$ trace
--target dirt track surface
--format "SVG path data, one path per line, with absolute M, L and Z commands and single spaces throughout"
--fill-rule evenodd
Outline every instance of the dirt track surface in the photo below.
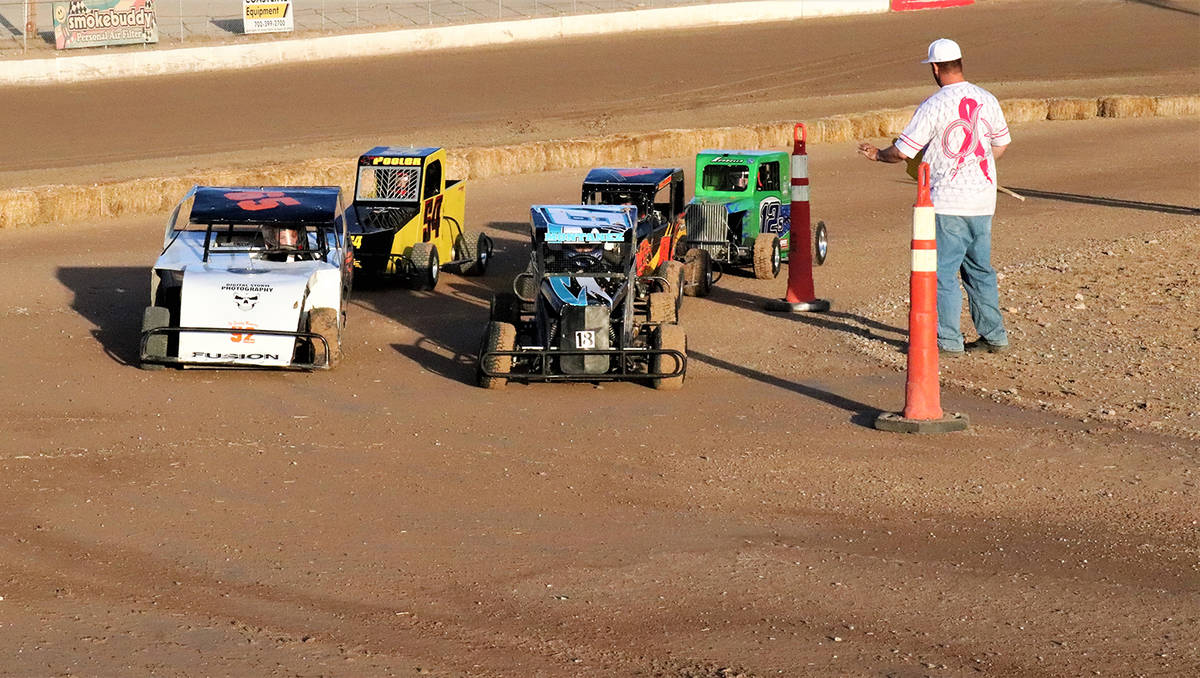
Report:
M 3 118 L 10 133 L 0 151 L 0 187 L 172 175 L 195 167 L 357 154 L 381 142 L 464 146 L 648 130 L 742 124 L 752 121 L 804 119 L 914 104 L 929 93 L 930 80 L 918 62 L 931 39 L 950 34 L 965 46 L 969 76 L 1002 97 L 1097 96 L 1108 94 L 1192 94 L 1200 90 L 1199 1 L 1173 2 L 1181 10 L 1113 0 L 983 2 L 963 9 L 838 18 L 671 33 L 647 33 L 489 49 L 318 63 L 240 71 L 54 87 L 5 88 Z
M 1161 207 L 1195 205 L 1200 169 L 1194 144 L 1200 123 L 1190 120 L 1050 122 L 1019 126 L 998 172 L 1006 186 L 1094 199 L 1000 198 L 995 248 L 1016 352 L 948 365 L 944 406 L 971 415 L 971 431 L 942 437 L 896 437 L 870 428 L 875 412 L 901 407 L 904 377 L 886 361 L 903 343 L 901 319 L 889 314 L 905 293 L 913 186 L 898 168 L 866 163 L 848 147 L 812 147 L 814 214 L 832 227 L 831 261 L 817 272 L 818 292 L 835 300 L 833 312 L 819 316 L 770 316 L 758 309 L 783 286 L 727 274 L 711 298 L 684 302 L 690 376 L 683 391 L 665 394 L 632 384 L 516 386 L 490 393 L 469 384 L 487 299 L 516 269 L 530 203 L 574 201 L 582 170 L 470 183 L 467 218 L 499 239 L 497 266 L 482 280 L 447 276 L 434 293 L 374 290 L 354 297 L 347 360 L 330 373 L 142 372 L 131 366 L 160 219 L 0 233 L 0 269 L 9 291 L 0 318 L 8 358 L 1 362 L 0 486 L 9 507 L 0 518 L 0 672 L 12 675 L 137 675 L 958 676 L 1195 675 L 1200 663 L 1200 544 L 1197 479 L 1200 445 L 1177 429 L 1195 425 L 1195 345 L 1181 349 L 1195 323 L 1194 246 L 1161 247 L 1190 238 L 1198 218 Z M 1107 319 L 1178 368 L 1158 370 L 1132 350 L 1125 363 L 1148 365 L 1145 385 L 1107 381 L 1108 345 L 1095 337 L 1071 346 L 1071 361 L 1040 359 L 1065 326 L 1089 334 Z M 1149 389 L 1169 394 L 1172 428 L 1132 417 L 1080 415 L 1107 394 L 1154 403 Z M 1044 411 L 979 397 L 979 388 L 1037 395 L 1055 406 Z M 1170 298 L 1115 315 L 1110 305 L 1154 296 Z M 1078 368 L 1074 396 L 1054 387 Z M 1101 3 L 1105 11 L 1168 11 Z

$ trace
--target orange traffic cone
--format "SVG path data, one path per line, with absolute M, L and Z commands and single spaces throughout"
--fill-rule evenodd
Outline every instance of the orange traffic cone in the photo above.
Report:
M 803 123 L 797 123 L 794 129 L 794 145 L 791 163 L 791 193 L 788 270 L 788 284 L 785 298 L 769 300 L 766 304 L 766 310 L 788 312 L 820 312 L 830 310 L 829 300 L 815 298 L 813 277 L 813 255 L 809 243 L 812 236 L 808 170 L 808 157 L 806 151 L 807 130 Z M 819 263 L 823 263 L 827 249 L 827 238 L 824 222 L 819 222 L 816 243 Z
M 938 371 L 937 322 L 937 261 L 935 212 L 930 195 L 929 164 L 921 163 L 918 173 L 918 195 L 914 210 L 911 250 L 909 334 L 905 407 L 903 413 L 883 413 L 876 418 L 875 427 L 880 430 L 909 433 L 933 433 L 965 430 L 968 426 L 968 416 L 957 413 L 946 415 L 941 408 Z

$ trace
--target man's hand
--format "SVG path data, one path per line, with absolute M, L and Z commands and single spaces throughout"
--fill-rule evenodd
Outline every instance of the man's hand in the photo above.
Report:
M 895 146 L 890 146 L 884 149 L 877 148 L 871 144 L 864 142 L 860 142 L 857 149 L 859 153 L 870 160 L 888 163 L 895 163 L 903 161 L 905 158 Z

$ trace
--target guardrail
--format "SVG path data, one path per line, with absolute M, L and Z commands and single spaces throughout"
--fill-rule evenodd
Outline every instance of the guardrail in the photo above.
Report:
M 576 15 L 749 1 L 745 0 L 400 0 L 388 2 L 373 0 L 293 0 L 294 34 L 308 35 L 335 34 L 359 31 L 481 23 L 493 21 Z M 247 35 L 243 33 L 241 0 L 158 0 L 155 5 L 160 45 L 223 43 L 278 38 L 281 34 Z M 0 58 L 31 52 L 54 52 L 52 0 L 0 0 Z M 34 19 L 32 30 L 26 31 L 31 13 Z

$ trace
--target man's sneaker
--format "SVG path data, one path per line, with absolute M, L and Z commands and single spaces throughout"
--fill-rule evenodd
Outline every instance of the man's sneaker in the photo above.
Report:
M 966 351 L 962 350 L 956 350 L 944 349 L 939 347 L 938 352 L 939 358 L 954 359 L 964 356 Z
M 991 353 L 1002 353 L 1007 352 L 1010 348 L 1010 344 L 993 344 L 983 339 L 978 340 L 966 343 L 963 348 L 967 352 L 972 352 L 985 351 Z

